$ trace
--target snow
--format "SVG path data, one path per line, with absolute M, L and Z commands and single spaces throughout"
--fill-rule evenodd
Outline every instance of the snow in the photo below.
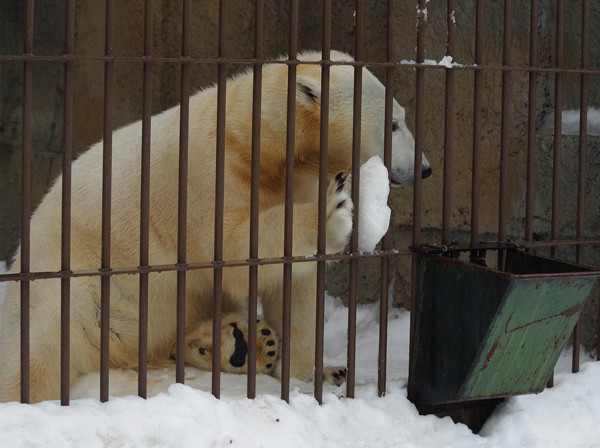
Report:
M 274 378 L 259 376 L 257 380 L 258 397 L 252 400 L 245 398 L 245 376 L 222 374 L 222 399 L 217 400 L 210 393 L 210 373 L 186 368 L 186 385 L 174 384 L 173 369 L 150 370 L 149 391 L 152 396 L 146 400 L 136 397 L 136 372 L 111 372 L 111 395 L 132 394 L 113 398 L 103 405 L 95 398 L 73 399 L 69 407 L 61 407 L 57 401 L 30 405 L 15 403 L 0 404 L 0 441 L 3 448 L 20 447 L 301 447 L 503 447 L 510 448 L 561 447 L 600 448 L 600 365 L 585 355 L 580 374 L 569 374 L 570 354 L 563 354 L 557 368 L 555 387 L 540 394 L 512 398 L 499 408 L 479 435 L 474 435 L 466 426 L 432 416 L 420 416 L 406 396 L 408 354 L 409 312 L 392 308 L 388 317 L 389 339 L 388 343 L 387 392 L 385 397 L 377 397 L 377 351 L 379 307 L 375 304 L 359 306 L 357 317 L 357 382 L 355 399 L 344 398 L 344 387 L 326 386 L 323 405 L 319 405 L 311 395 L 313 384 L 293 380 L 289 404 L 279 399 L 280 385 Z M 345 363 L 347 310 L 338 298 L 326 297 L 326 364 Z M 72 396 L 97 397 L 98 375 L 88 375 L 75 385 Z
M 391 308 L 388 317 L 387 390 L 385 397 L 377 397 L 377 352 L 379 333 L 379 304 L 359 305 L 357 313 L 357 362 L 355 399 L 344 398 L 345 388 L 325 385 L 323 404 L 319 405 L 312 396 L 313 384 L 292 379 L 289 405 L 280 399 L 280 383 L 270 377 L 259 375 L 257 379 L 257 399 L 246 399 L 246 376 L 221 374 L 221 399 L 217 400 L 210 394 L 211 374 L 186 367 L 186 385 L 174 384 L 174 370 L 170 368 L 150 370 L 148 385 L 150 399 L 137 398 L 137 373 L 132 371 L 111 371 L 110 399 L 106 404 L 98 401 L 99 374 L 92 374 L 80 379 L 73 388 L 71 406 L 63 407 L 56 401 L 28 405 L 17 403 L 0 404 L 0 444 L 3 448 L 22 447 L 201 447 L 275 448 L 402 447 L 576 448 L 600 448 L 600 365 L 584 353 L 580 374 L 570 374 L 570 352 L 562 355 L 556 368 L 555 387 L 540 394 L 514 397 L 499 407 L 478 436 L 474 435 L 466 426 L 432 416 L 420 416 L 407 397 L 409 330 L 410 316 L 407 311 Z M 345 365 L 347 310 L 339 299 L 327 296 L 325 312 L 325 365 Z M 0 303 L 4 297 L 6 283 L 0 281 Z M 5 272 L 5 264 L 0 263 L 0 273 Z
M 580 110 L 564 110 L 562 113 L 562 135 L 579 135 L 580 131 Z M 589 107 L 587 111 L 587 135 L 600 136 L 600 109 Z M 554 114 L 552 113 L 545 116 L 540 130 L 550 129 L 554 130 Z
M 388 230 L 391 214 L 391 210 L 387 204 L 388 195 L 390 191 L 388 173 L 387 169 L 379 156 L 373 156 L 361 166 L 360 171 L 359 203 L 358 244 L 359 251 L 364 252 L 372 252 L 377 244 Z

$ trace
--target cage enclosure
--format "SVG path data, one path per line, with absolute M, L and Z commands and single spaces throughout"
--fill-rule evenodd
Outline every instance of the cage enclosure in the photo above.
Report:
M 588 268 L 530 254 L 516 248 L 500 251 L 499 258 L 505 270 L 492 269 L 485 266 L 485 249 L 472 251 L 470 262 L 458 260 L 459 249 L 442 249 L 423 246 L 415 254 L 418 273 L 417 294 L 412 316 L 412 345 L 409 376 L 409 398 L 422 414 L 448 415 L 478 431 L 500 400 L 507 396 L 540 392 L 545 388 L 557 361 L 600 274 Z

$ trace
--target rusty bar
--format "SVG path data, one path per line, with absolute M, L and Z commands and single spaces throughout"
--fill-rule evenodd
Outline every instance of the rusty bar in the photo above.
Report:
M 561 162 L 562 136 L 563 84 L 564 76 L 560 73 L 555 73 L 555 90 L 554 94 L 555 98 L 554 127 L 553 164 L 552 207 L 551 228 L 551 239 L 558 240 L 560 233 L 560 192 Z M 556 40 L 555 63 L 555 67 L 562 67 L 564 63 L 564 17 L 565 13 L 564 4 L 564 0 L 557 0 L 556 5 Z M 554 246 L 551 250 L 551 256 L 556 257 L 557 251 Z
M 578 183 L 577 216 L 577 224 L 576 237 L 580 239 L 584 238 L 585 232 L 584 228 L 585 220 L 585 195 L 587 176 L 587 113 L 589 97 L 589 77 L 583 73 L 580 77 L 580 113 Z M 589 0 L 582 0 L 582 19 L 581 68 L 587 68 L 589 64 L 590 8 Z M 579 321 L 574 328 L 573 339 L 573 349 L 572 370 L 573 374 L 579 372 L 581 342 L 581 326 Z M 583 264 L 583 246 L 576 246 L 576 264 Z
M 285 180 L 284 242 L 284 258 L 292 259 L 293 239 L 293 212 L 295 141 L 296 93 L 297 65 L 291 62 L 297 63 L 298 37 L 298 0 L 292 0 L 290 4 L 289 33 L 289 50 L 288 59 L 290 63 L 288 70 L 287 101 L 286 155 Z M 290 352 L 291 330 L 291 306 L 292 284 L 292 262 L 283 266 L 283 286 L 282 327 L 281 344 L 282 348 L 281 357 L 281 399 L 289 403 L 290 377 Z
M 30 242 L 30 217 L 32 206 L 32 161 L 33 155 L 32 148 L 33 130 L 32 126 L 33 116 L 33 61 L 26 61 L 23 65 L 23 86 L 22 137 L 21 194 L 21 253 L 20 260 L 22 273 L 29 273 L 31 269 L 30 258 L 31 247 Z M 21 384 L 21 403 L 29 403 L 30 399 L 30 283 L 23 280 L 20 284 L 21 304 L 20 302 L 21 320 L 20 356 L 21 372 L 20 376 Z M 34 0 L 28 0 L 25 5 L 24 37 L 24 54 L 33 54 L 34 20 Z
M 446 70 L 445 79 L 445 112 L 444 135 L 444 161 L 443 184 L 442 238 L 442 243 L 447 245 L 451 243 L 451 207 L 453 175 L 453 150 L 454 114 L 454 70 L 450 68 Z M 447 0 L 447 32 L 446 55 L 453 58 L 454 52 L 456 28 L 455 13 L 455 0 Z
M 479 217 L 481 193 L 480 186 L 481 166 L 481 141 L 482 119 L 481 113 L 482 109 L 483 75 L 483 71 L 475 71 L 474 76 L 473 139 L 472 172 L 471 224 L 471 246 L 475 247 L 479 239 Z M 475 58 L 474 62 L 477 66 L 483 63 L 483 37 L 484 15 L 484 5 L 483 0 L 476 0 L 476 24 L 475 47 Z
M 116 62 L 143 63 L 145 60 L 143 56 L 90 56 L 58 55 L 32 55 L 22 54 L 20 55 L 0 55 L 0 61 L 36 61 L 59 62 L 63 63 L 67 61 L 86 62 L 105 62 L 109 61 Z M 562 67 L 540 67 L 525 65 L 521 66 L 483 65 L 464 64 L 455 66 L 454 70 L 479 71 L 496 71 L 501 72 L 505 71 L 516 72 L 556 73 L 580 75 L 585 74 L 593 76 L 600 76 L 600 69 L 590 68 L 586 69 Z M 164 63 L 216 64 L 219 58 L 177 57 L 157 57 L 151 58 L 155 64 Z M 440 70 L 440 66 L 426 62 L 420 63 L 396 60 L 385 62 L 370 62 L 369 67 L 380 67 L 384 68 L 388 66 L 407 68 L 415 68 L 420 67 L 433 70 Z M 245 64 L 250 65 L 261 63 L 253 58 L 228 58 L 229 63 Z M 270 64 L 290 65 L 290 60 L 269 60 Z M 339 61 L 340 65 L 355 66 L 359 64 L 354 61 Z M 314 64 L 314 62 L 304 61 L 297 64 Z
M 148 266 L 149 262 L 150 174 L 151 130 L 152 104 L 152 88 L 153 66 L 149 61 L 143 64 L 143 97 L 141 159 L 140 228 L 140 266 Z M 143 398 L 147 398 L 148 338 L 148 308 L 149 278 L 147 273 L 140 273 L 139 278 L 139 330 L 138 353 L 138 395 Z M 144 21 L 144 56 L 151 59 L 153 52 L 153 0 L 145 0 Z
M 552 195 L 551 240 L 558 240 L 560 233 L 560 191 L 561 167 L 562 133 L 562 126 L 563 82 L 564 78 L 562 73 L 555 73 L 555 90 L 554 133 L 553 158 Z M 556 33 L 555 66 L 562 67 L 564 62 L 564 21 L 565 9 L 564 0 L 557 0 L 556 5 Z M 552 246 L 550 254 L 554 258 L 558 255 L 557 246 Z M 553 373 L 548 382 L 548 387 L 554 387 L 554 375 Z
M 425 73 L 423 69 L 416 69 L 416 98 L 415 121 L 415 151 L 413 205 L 413 226 L 412 244 L 415 248 L 421 244 L 422 202 L 422 157 L 424 145 L 425 131 Z M 426 10 L 427 6 L 427 0 L 420 0 L 417 10 L 417 39 L 416 56 L 417 62 L 423 62 L 425 58 L 425 36 L 427 16 Z M 446 144 L 451 143 L 452 137 L 451 131 L 452 123 L 450 116 L 452 110 L 448 100 L 452 95 L 453 78 L 450 79 L 452 85 L 448 86 L 448 78 L 446 78 L 446 105 L 445 158 L 448 156 Z M 418 267 L 416 259 L 413 255 L 411 265 L 411 310 L 416 310 L 417 300 Z M 449 223 L 450 189 L 449 183 L 451 174 L 448 167 L 450 163 L 445 161 L 444 176 L 444 207 L 448 215 L 445 225 L 449 227 Z M 449 29 L 447 47 L 447 51 L 452 51 L 454 32 L 449 30 L 454 27 L 453 14 L 453 5 L 449 1 L 448 6 L 447 17 Z M 411 318 L 410 331 L 410 340 L 413 340 L 415 329 Z M 413 358 L 412 348 L 409 353 L 409 358 Z M 382 294 L 382 306 L 383 304 L 383 292 Z
M 223 274 L 222 267 L 218 265 L 223 261 L 223 234 L 224 212 L 224 185 L 226 118 L 226 98 L 227 64 L 224 60 L 227 56 L 227 0 L 219 0 L 219 29 L 218 52 L 220 61 L 218 64 L 217 105 L 216 152 L 215 201 L 214 250 L 214 259 L 215 265 L 213 279 L 213 353 L 220 353 L 221 347 L 221 337 L 222 285 Z M 221 367 L 220 356 L 213 356 L 212 363 L 212 393 L 216 398 L 220 398 L 220 375 Z
M 177 266 L 187 266 L 187 203 L 188 191 L 187 187 L 188 171 L 189 127 L 190 63 L 182 62 L 181 67 L 180 90 L 180 120 L 178 182 L 178 218 L 177 241 Z M 176 360 L 176 383 L 185 383 L 185 351 L 186 275 L 186 270 L 177 271 L 177 299 Z M 191 51 L 191 0 L 184 0 L 182 16 L 182 56 L 184 60 L 190 57 Z
M 116 275 L 124 275 L 144 273 L 190 271 L 214 268 L 214 261 L 207 262 L 189 263 L 182 265 L 177 264 L 157 265 L 146 267 L 134 266 L 113 268 L 109 271 L 104 271 L 100 269 L 82 270 L 73 270 L 67 273 L 60 271 L 45 271 L 25 273 L 0 274 L 0 282 L 17 281 L 37 281 L 35 280 L 86 277 L 110 277 Z M 342 253 L 318 255 L 308 258 L 304 255 L 287 257 L 261 258 L 257 260 L 250 259 L 226 261 L 219 264 L 224 268 L 256 266 L 280 264 L 284 265 L 296 263 L 313 263 L 317 261 L 333 261 L 372 258 L 385 258 L 401 256 L 408 256 L 412 254 L 412 250 L 401 250 L 392 249 L 384 251 L 378 251 L 371 253 Z M 589 244 L 600 245 L 600 240 L 586 240 L 581 242 L 565 241 L 555 244 L 564 245 Z M 520 244 L 524 247 L 549 247 L 553 244 L 540 243 L 531 244 Z
M 537 104 L 537 83 L 538 73 L 533 71 L 529 73 L 528 110 L 528 132 L 527 155 L 526 194 L 525 241 L 530 242 L 533 240 L 534 194 L 536 173 L 535 165 L 536 159 L 536 124 L 537 116 L 536 112 Z M 533 67 L 538 64 L 537 46 L 538 42 L 538 0 L 531 0 L 530 19 L 530 48 L 529 65 Z
M 253 66 L 253 92 L 252 115 L 252 144 L 250 218 L 250 242 L 249 259 L 258 259 L 259 211 L 260 167 L 260 141 L 262 80 L 262 65 L 258 64 Z M 248 359 L 247 398 L 256 398 L 256 348 L 258 285 L 258 267 L 252 266 L 249 269 L 249 302 L 248 325 Z M 263 59 L 264 23 L 264 0 L 256 0 L 255 7 L 254 52 L 255 59 L 259 60 Z
M 104 91 L 103 155 L 102 178 L 102 227 L 101 270 L 110 271 L 111 267 L 111 198 L 112 176 L 112 144 L 114 97 L 114 86 L 115 74 L 113 61 L 107 60 L 105 64 Z M 110 277 L 101 277 L 101 339 L 100 362 L 100 400 L 105 403 L 109 398 L 109 354 L 110 320 Z M 106 0 L 105 55 L 112 55 L 114 51 L 115 7 L 113 0 Z
M 380 317 L 378 347 L 378 396 L 385 396 L 386 388 L 387 360 L 387 341 L 389 285 L 389 260 L 381 259 Z M 390 176 L 392 160 L 391 156 L 392 148 L 392 138 L 391 134 L 392 130 L 395 73 L 394 66 L 386 67 L 385 80 L 385 99 L 384 132 L 384 164 L 388 170 L 388 177 Z M 390 61 L 394 60 L 394 35 L 393 30 L 395 26 L 394 19 L 395 2 L 392 0 L 388 0 L 387 5 L 386 44 L 386 60 Z M 381 246 L 383 250 L 388 250 L 391 246 L 390 234 L 389 229 L 382 239 Z
M 318 207 L 318 225 L 317 254 L 326 254 L 326 215 L 328 176 L 328 144 L 330 88 L 330 57 L 331 35 L 331 0 L 324 0 L 322 14 L 323 21 L 322 40 L 322 53 L 321 104 L 319 176 Z M 324 304 L 325 282 L 326 278 L 325 263 L 321 261 L 317 261 L 316 327 L 315 354 L 314 396 L 321 405 L 322 401 L 323 386 Z
M 354 207 L 353 214 L 353 223 L 350 247 L 350 252 L 358 252 L 359 218 L 360 209 L 359 196 L 361 156 L 361 122 L 363 66 L 355 66 L 354 73 L 353 119 L 352 150 L 352 188 L 351 192 Z M 351 260 L 349 264 L 348 328 L 346 395 L 349 398 L 354 398 L 355 392 L 356 366 L 356 331 L 358 284 L 358 260 Z M 364 0 L 357 0 L 355 4 L 356 18 L 355 27 L 354 56 L 356 61 L 361 61 L 363 57 L 362 45 L 364 33 Z
M 64 99 L 63 122 L 62 187 L 61 216 L 61 272 L 70 273 L 71 256 L 70 252 L 71 244 L 71 166 L 73 155 L 73 135 L 74 63 L 70 61 L 65 63 L 64 74 Z M 61 405 L 65 406 L 69 405 L 70 397 L 70 286 L 70 277 L 61 279 Z M 75 0 L 67 0 L 65 19 L 66 25 L 64 54 L 73 54 L 75 41 Z
M 502 74 L 502 92 L 501 121 L 500 154 L 499 204 L 498 225 L 498 241 L 505 241 L 507 236 L 506 224 L 508 209 L 508 172 L 509 168 L 508 163 L 508 157 L 510 146 L 510 104 L 512 93 L 512 72 L 505 70 Z M 503 65 L 507 66 L 511 65 L 512 60 L 511 56 L 512 40 L 512 0 L 505 0 L 504 5 L 503 55 Z M 499 269 L 503 269 L 504 263 L 504 251 L 498 251 L 498 265 Z

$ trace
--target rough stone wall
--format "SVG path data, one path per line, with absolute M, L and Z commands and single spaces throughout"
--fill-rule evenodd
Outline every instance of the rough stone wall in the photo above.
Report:
M 0 187 L 2 202 L 0 209 L 0 260 L 8 259 L 18 243 L 19 224 L 22 63 L 3 61 L 0 65 Z M 37 62 L 34 71 L 34 201 L 38 201 L 61 169 L 63 89 L 63 70 L 60 62 Z M 470 237 L 473 100 L 473 71 L 457 69 L 455 74 L 454 111 L 455 115 L 452 210 L 453 239 L 467 243 Z M 426 69 L 426 152 L 435 174 L 424 182 L 423 199 L 424 241 L 440 242 L 442 195 L 445 68 Z M 481 239 L 496 239 L 498 213 L 501 94 L 501 71 L 484 71 L 482 153 Z M 508 231 L 518 241 L 524 236 L 528 76 L 526 72 L 513 72 L 511 97 Z M 104 69 L 101 61 L 75 62 L 75 94 L 74 149 L 77 154 L 102 138 Z M 537 239 L 549 239 L 551 212 L 552 156 L 553 135 L 551 130 L 537 131 L 538 160 L 536 165 L 535 234 Z M 142 107 L 142 67 L 140 63 L 120 62 L 116 64 L 114 125 L 121 126 L 140 118 Z M 101 56 L 104 52 L 104 3 L 92 0 L 77 1 L 76 24 L 76 55 Z M 143 51 L 143 0 L 123 0 L 116 3 L 115 55 L 140 56 Z M 48 0 L 36 3 L 35 54 L 61 55 L 64 32 L 64 0 Z M 575 212 L 578 172 L 577 137 L 562 137 L 561 237 L 575 236 Z M 179 56 L 181 43 L 181 3 L 155 0 L 154 49 L 155 56 Z M 231 57 L 251 58 L 253 54 L 254 1 L 249 0 L 229 0 L 228 45 Z M 193 2 L 192 56 L 201 58 L 217 56 L 218 2 Z M 385 60 L 386 25 L 386 2 L 367 0 L 365 4 L 365 29 L 364 56 L 367 61 L 377 62 Z M 288 2 L 266 2 L 264 51 L 269 58 L 285 53 L 288 46 Z M 588 165 L 586 237 L 598 237 L 600 225 L 599 192 L 600 138 L 588 137 Z M 395 29 L 396 40 L 395 59 L 415 60 L 416 1 L 396 0 Z M 0 2 L 0 53 L 19 54 L 22 50 L 23 1 Z M 455 60 L 463 65 L 474 63 L 475 1 L 457 1 Z M 485 6 L 484 64 L 493 66 L 502 64 L 503 1 L 486 1 Z M 391 229 L 395 248 L 404 249 L 411 243 L 412 188 L 393 189 L 390 200 L 394 210 Z M 179 64 L 156 64 L 153 89 L 153 108 L 156 113 L 179 102 Z M 433 0 L 428 3 L 426 58 L 438 61 L 445 55 L 446 27 L 446 2 Z M 354 37 L 354 0 L 333 0 L 332 47 L 352 53 Z M 300 1 L 299 49 L 321 48 L 322 2 L 315 0 Z M 529 1 L 514 0 L 512 61 L 515 66 L 529 65 Z M 544 67 L 554 66 L 555 1 L 540 0 L 538 62 Z M 581 2 L 567 0 L 565 23 L 565 66 L 579 67 Z M 415 93 L 415 70 L 400 66 L 396 72 L 395 96 L 406 108 L 409 127 L 414 129 Z M 393 263 L 393 298 L 396 305 L 407 305 L 410 294 L 410 258 L 398 256 Z M 379 299 L 379 260 L 360 260 L 360 301 L 371 301 Z M 554 75 L 541 73 L 536 87 L 538 124 L 553 110 Z M 345 296 L 347 285 L 347 265 L 340 263 L 331 265 L 328 288 L 332 294 Z M 192 86 L 195 91 L 216 81 L 216 66 L 209 64 L 195 64 L 192 69 Z M 564 109 L 579 108 L 579 75 L 565 75 Z M 590 49 L 600 48 L 600 6 L 592 2 L 592 27 Z M 597 77 L 592 77 L 589 94 L 591 106 L 600 104 L 600 91 Z M 584 263 L 600 266 L 600 252 L 596 246 L 585 250 Z M 590 67 L 599 68 L 600 53 L 591 50 Z M 559 249 L 560 258 L 574 259 L 573 250 Z M 383 70 L 372 70 L 383 80 Z M 230 66 L 232 73 L 244 67 Z

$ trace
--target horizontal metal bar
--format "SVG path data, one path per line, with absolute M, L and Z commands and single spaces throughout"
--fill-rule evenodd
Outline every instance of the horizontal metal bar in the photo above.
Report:
M 340 260 L 376 258 L 381 258 L 395 256 L 408 256 L 412 254 L 408 250 L 400 251 L 392 249 L 387 251 L 377 251 L 370 253 L 357 252 L 353 253 L 328 254 L 309 256 L 301 256 L 255 259 L 213 262 L 174 264 L 133 267 L 125 267 L 110 269 L 78 270 L 67 272 L 52 272 L 48 271 L 40 272 L 4 274 L 0 275 L 0 282 L 9 281 L 35 280 L 99 276 L 107 276 L 127 274 L 133 274 L 176 271 L 189 271 L 201 269 L 242 267 L 281 264 L 289 264 L 303 262 L 331 261 Z
M 0 55 L 0 61 L 28 61 L 61 62 L 73 61 L 104 62 L 110 61 L 117 62 L 162 63 L 214 64 L 221 63 L 252 65 L 276 64 L 289 65 L 316 65 L 374 67 L 420 68 L 429 69 L 456 70 L 530 72 L 600 75 L 600 69 L 527 66 L 518 66 L 457 64 L 450 67 L 442 64 L 434 64 L 426 62 L 420 63 L 412 61 L 392 61 L 376 62 L 354 61 L 321 61 L 279 60 L 266 58 L 262 59 L 250 58 L 229 59 L 223 58 L 162 57 L 126 56 L 79 56 L 70 54 L 62 55 L 43 55 L 24 54 L 20 55 Z

